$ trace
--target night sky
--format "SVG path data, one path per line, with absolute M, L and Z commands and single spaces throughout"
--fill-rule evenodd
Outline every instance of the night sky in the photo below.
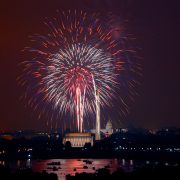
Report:
M 21 51 L 29 42 L 28 36 L 36 33 L 43 34 L 45 29 L 43 22 L 45 17 L 53 17 L 55 10 L 78 9 L 87 10 L 91 10 L 95 12 L 112 12 L 116 15 L 128 20 L 127 26 L 137 39 L 138 46 L 142 48 L 140 55 L 142 57 L 143 75 L 142 84 L 139 90 L 140 94 L 137 98 L 131 109 L 131 113 L 127 116 L 125 124 L 133 125 L 137 127 L 156 128 L 171 126 L 172 127 L 180 127 L 180 83 L 179 79 L 180 75 L 180 26 L 180 1 L 162 0 L 156 1 L 134 0 L 44 0 L 35 0 L 27 1 L 21 0 L 15 1 L 1 0 L 0 5 L 0 94 L 0 131 L 26 129 L 44 129 L 45 125 L 44 121 L 38 120 L 33 115 L 32 109 L 23 107 L 25 106 L 19 99 L 21 91 L 17 84 L 16 79 L 20 72 L 17 65 L 24 60 Z

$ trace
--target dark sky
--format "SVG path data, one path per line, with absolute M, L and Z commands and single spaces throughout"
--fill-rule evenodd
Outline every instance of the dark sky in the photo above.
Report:
M 37 33 L 43 32 L 44 28 L 43 22 L 45 17 L 53 17 L 56 9 L 89 9 L 95 12 L 104 11 L 110 11 L 128 20 L 128 26 L 136 37 L 139 45 L 142 49 L 141 54 L 143 58 L 143 77 L 140 96 L 137 99 L 132 108 L 129 116 L 127 116 L 127 123 L 148 128 L 155 127 L 162 127 L 169 126 L 180 127 L 180 83 L 179 79 L 180 75 L 180 40 L 179 36 L 180 30 L 180 5 L 179 1 L 165 0 L 154 1 L 136 0 L 52 0 L 33 0 L 29 1 L 21 0 L 11 1 L 5 0 L 1 0 L 0 5 L 0 93 L 0 131 L 24 129 L 43 129 L 44 125 L 43 122 L 37 120 L 32 115 L 31 109 L 24 107 L 23 103 L 19 100 L 20 90 L 16 82 L 16 78 L 19 73 L 17 66 L 18 63 L 24 60 L 20 52 L 29 42 L 28 36 Z

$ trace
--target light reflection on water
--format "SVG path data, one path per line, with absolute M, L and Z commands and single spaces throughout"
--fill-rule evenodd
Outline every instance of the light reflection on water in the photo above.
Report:
M 87 159 L 92 162 L 92 164 L 88 164 L 85 162 L 82 161 L 85 159 L 51 159 L 51 160 L 33 161 L 32 163 L 32 167 L 33 171 L 37 171 L 41 172 L 41 171 L 45 170 L 50 173 L 51 172 L 53 172 L 57 174 L 60 180 L 61 179 L 65 179 L 65 176 L 68 174 L 75 175 L 75 173 L 83 173 L 81 172 L 94 173 L 97 169 L 104 168 L 105 166 L 109 166 L 109 169 L 111 173 L 115 171 L 119 167 L 121 167 L 121 163 L 120 165 L 117 159 Z M 61 165 L 58 165 L 55 167 L 60 168 L 58 167 L 62 168 L 57 170 L 58 171 L 53 171 L 53 169 L 49 169 L 47 168 L 54 167 L 47 164 L 53 162 L 60 162 Z M 87 169 L 82 168 L 87 165 Z M 95 169 L 92 168 L 94 167 Z
M 5 161 L 0 161 L 0 165 L 5 166 Z
M 126 171 L 133 171 L 133 160 L 129 160 L 121 159 L 123 160 L 113 159 L 59 159 L 39 160 L 31 160 L 29 159 L 25 161 L 19 160 L 11 162 L 0 161 L 0 164 L 6 166 L 4 165 L 8 165 L 14 172 L 16 169 L 20 169 L 31 168 L 35 172 L 41 172 L 45 170 L 49 173 L 56 173 L 60 179 L 64 180 L 65 179 L 67 174 L 75 175 L 75 173 L 83 173 L 81 172 L 93 173 L 98 169 L 103 168 L 106 166 L 110 171 L 111 173 L 115 171 L 120 167 Z M 53 162 L 60 162 L 60 165 L 50 165 L 47 163 L 51 163 Z M 83 160 L 88 160 L 93 163 L 87 163 Z M 56 167 L 58 169 L 53 169 L 54 166 L 54 168 Z M 84 166 L 88 166 L 85 169 Z
M 30 168 L 35 172 L 41 172 L 45 170 L 46 172 L 51 173 L 55 173 L 59 176 L 59 180 L 65 180 L 67 174 L 75 175 L 75 173 L 80 173 L 84 172 L 89 173 L 94 173 L 97 169 L 104 168 L 105 166 L 109 169 L 111 173 L 117 170 L 117 168 L 121 168 L 126 172 L 130 172 L 145 165 L 151 165 L 155 166 L 162 165 L 174 167 L 179 166 L 179 163 L 175 162 L 159 161 L 151 161 L 147 160 L 142 161 L 138 161 L 122 159 L 58 159 L 40 160 L 34 160 L 29 159 L 25 160 L 9 161 L 0 160 L 0 166 L 6 166 L 10 168 L 12 172 L 17 170 L 18 169 L 23 169 Z M 53 165 L 49 165 L 49 163 L 53 163 L 51 162 L 55 162 L 60 164 Z M 86 161 L 84 160 L 87 160 L 91 163 L 86 163 Z M 88 166 L 85 169 L 84 166 Z M 57 167 L 54 170 L 53 167 Z

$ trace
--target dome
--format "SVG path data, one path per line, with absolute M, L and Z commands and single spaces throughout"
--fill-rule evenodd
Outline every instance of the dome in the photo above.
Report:
M 110 120 L 109 120 L 106 125 L 106 130 L 112 129 L 112 124 Z

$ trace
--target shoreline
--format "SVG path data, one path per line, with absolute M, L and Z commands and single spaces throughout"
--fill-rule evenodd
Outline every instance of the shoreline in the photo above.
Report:
M 31 158 L 25 157 L 21 157 L 15 156 L 17 157 L 12 156 L 0 158 L 0 161 L 17 160 L 26 160 L 28 159 L 35 160 L 58 159 L 117 159 L 138 160 L 142 161 L 144 160 L 155 161 L 159 160 L 160 161 L 165 161 L 180 162 L 180 153 L 166 153 L 158 152 L 160 153 L 152 152 L 136 152 L 134 153 L 130 152 L 112 153 L 113 152 L 105 153 L 100 152 L 96 153 L 88 153 L 76 152 L 70 151 L 72 152 L 66 152 L 53 155 L 51 154 L 44 154 L 40 156 L 37 156 L 32 154 L 32 156 Z

